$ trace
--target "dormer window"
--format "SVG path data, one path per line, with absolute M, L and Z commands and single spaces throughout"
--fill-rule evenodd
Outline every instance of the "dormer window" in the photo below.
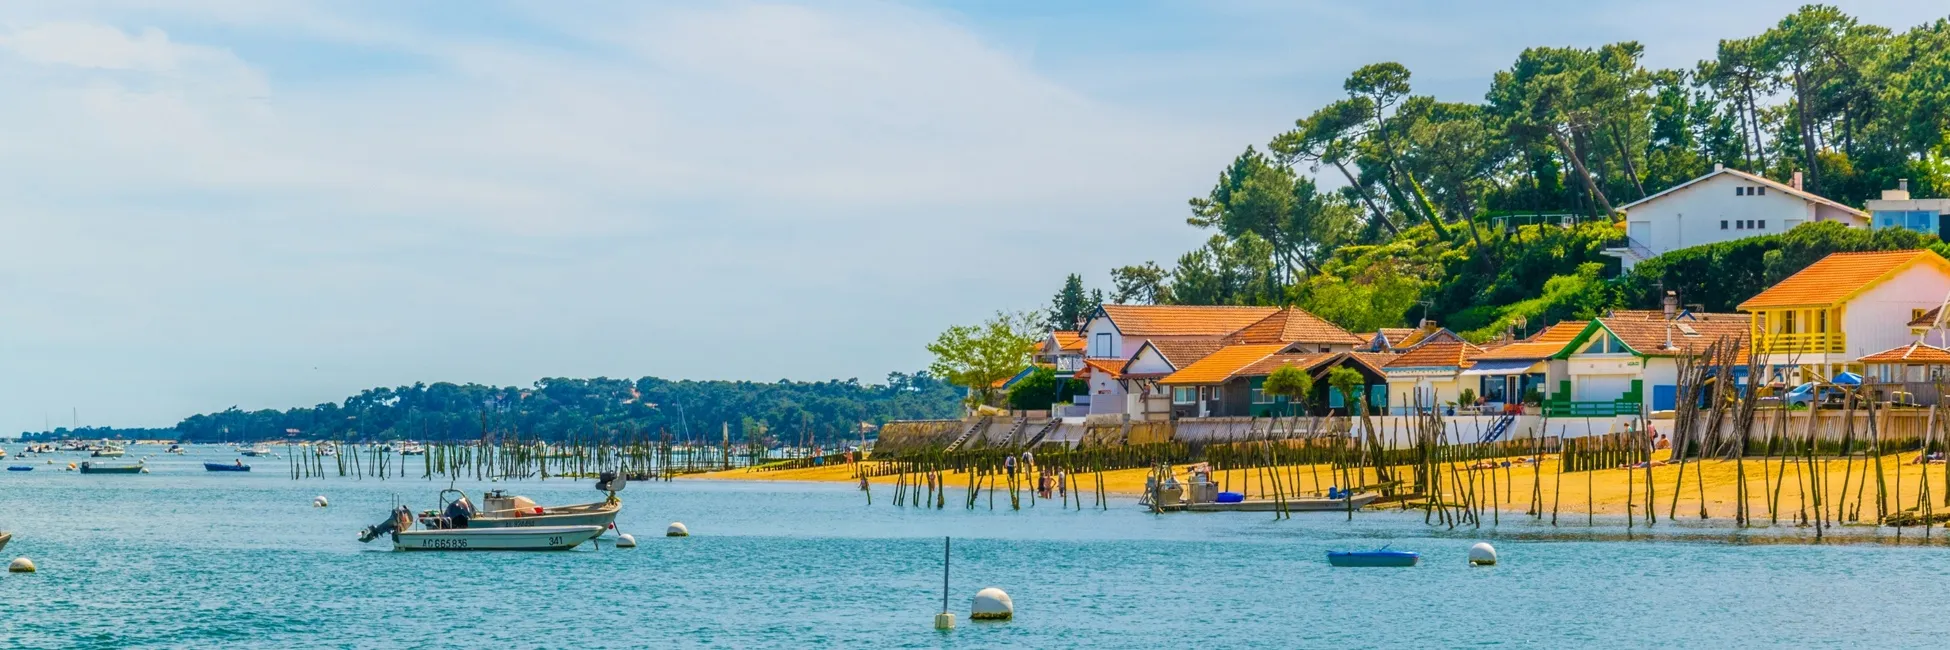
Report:
M 1113 356 L 1111 347 L 1112 343 L 1111 334 L 1110 332 L 1097 333 L 1092 345 L 1092 352 L 1091 356 L 1100 358 Z

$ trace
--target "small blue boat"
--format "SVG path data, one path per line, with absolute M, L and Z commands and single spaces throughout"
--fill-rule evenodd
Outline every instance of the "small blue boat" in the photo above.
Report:
M 226 464 L 205 462 L 204 467 L 206 471 L 219 472 L 246 472 L 250 471 L 250 466 L 241 464 Z
M 32 471 L 35 467 L 26 465 L 13 465 L 7 467 L 7 471 L 18 471 L 16 472 Z
M 1384 548 L 1368 551 L 1329 551 L 1327 554 L 1330 565 L 1338 567 L 1415 567 L 1419 561 L 1419 552 L 1392 550 Z

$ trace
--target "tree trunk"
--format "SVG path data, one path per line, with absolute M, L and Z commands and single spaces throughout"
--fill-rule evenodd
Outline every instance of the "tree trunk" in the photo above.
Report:
M 1602 216 L 1608 219 L 1612 217 L 1614 211 L 1611 204 L 1586 168 L 1583 161 L 1575 154 L 1569 141 L 1560 129 L 1552 125 L 1550 132 L 1561 154 L 1565 156 L 1573 166 L 1576 172 L 1582 180 L 1587 191 L 1597 203 L 1602 212 Z
M 1813 193 L 1818 193 L 1820 186 L 1820 175 L 1816 155 L 1816 148 L 1813 135 L 1813 126 L 1809 121 L 1808 96 L 1803 70 L 1798 67 L 1794 70 L 1793 78 L 1795 87 L 1797 115 L 1804 153 L 1807 176 L 1804 190 Z
M 1392 234 L 1399 234 L 1399 228 L 1388 219 L 1384 212 L 1379 209 L 1366 189 L 1351 173 L 1340 160 L 1333 161 L 1334 166 L 1342 172 L 1344 176 L 1370 210 L 1373 216 L 1372 220 L 1383 226 Z
M 1764 174 L 1768 165 L 1766 158 L 1765 146 L 1758 120 L 1757 106 L 1753 94 L 1751 84 L 1745 91 L 1747 121 L 1753 131 L 1754 149 L 1758 166 L 1748 171 Z
M 1628 177 L 1634 185 L 1638 193 L 1639 198 L 1644 198 L 1647 194 L 1633 164 L 1631 151 L 1627 147 L 1615 122 L 1607 121 L 1614 146 L 1619 151 Z

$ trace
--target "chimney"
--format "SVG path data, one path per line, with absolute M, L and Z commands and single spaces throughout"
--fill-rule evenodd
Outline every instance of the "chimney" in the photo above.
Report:
M 1721 163 L 1715 163 L 1713 172 L 1717 173 L 1723 171 L 1724 171 L 1724 165 Z
M 1790 186 L 1797 190 L 1803 190 L 1803 173 L 1800 171 L 1793 172 Z
M 1675 319 L 1678 313 L 1679 301 L 1674 291 L 1667 291 L 1662 301 L 1662 305 L 1665 318 L 1669 321 Z
M 1881 193 L 1881 199 L 1885 201 L 1906 201 L 1911 199 L 1910 195 L 1908 191 L 1908 179 L 1898 179 L 1897 188 L 1893 190 L 1883 190 Z

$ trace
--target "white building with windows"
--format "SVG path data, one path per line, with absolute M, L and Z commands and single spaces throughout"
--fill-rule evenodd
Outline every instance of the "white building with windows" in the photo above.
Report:
M 1607 255 L 1620 258 L 1622 269 L 1628 271 L 1637 263 L 1666 252 L 1754 236 L 1778 234 L 1805 223 L 1834 220 L 1850 227 L 1868 228 L 1869 214 L 1800 189 L 1799 174 L 1788 184 L 1716 165 L 1714 172 L 1618 208 L 1625 213 L 1626 241 L 1605 251 Z

